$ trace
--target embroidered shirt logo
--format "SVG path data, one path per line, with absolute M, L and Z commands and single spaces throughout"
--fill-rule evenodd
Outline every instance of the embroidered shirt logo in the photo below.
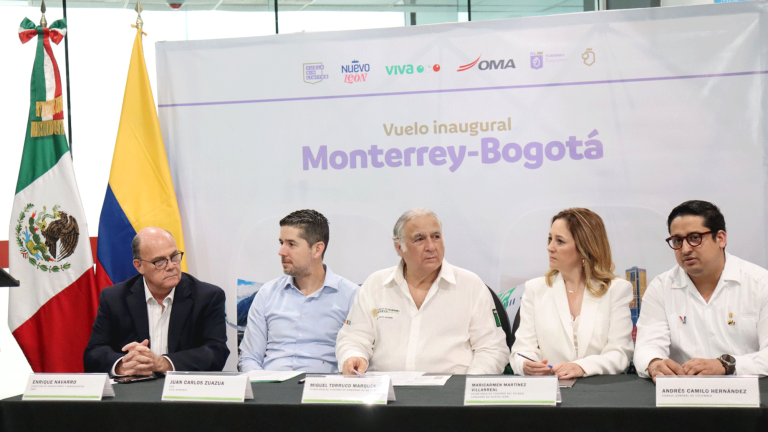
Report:
M 379 319 L 393 319 L 401 312 L 396 309 L 386 308 L 376 308 L 371 311 L 373 317 Z

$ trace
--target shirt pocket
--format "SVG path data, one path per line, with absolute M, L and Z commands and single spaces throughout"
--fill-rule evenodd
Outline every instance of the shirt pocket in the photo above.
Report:
M 334 304 L 322 312 L 314 311 L 315 313 L 309 313 L 307 314 L 315 319 L 307 324 L 311 327 L 311 331 L 323 336 L 324 341 L 331 341 L 335 342 L 337 335 L 343 324 L 346 318 L 346 312 L 343 307 L 336 304 Z
M 740 347 L 742 351 L 741 354 L 753 353 L 759 351 L 759 345 L 757 328 L 758 320 L 757 314 L 752 314 L 748 313 L 741 316 L 740 322 L 736 322 L 735 326 L 740 328 L 740 332 L 741 340 Z
M 401 340 L 407 340 L 407 335 L 401 323 L 404 318 L 401 310 L 390 307 L 379 307 L 372 308 L 369 312 L 372 316 L 377 333 L 377 341 L 385 341 L 390 340 L 394 341 Z M 405 337 L 406 339 L 401 339 Z
M 670 338 L 670 357 L 675 357 L 681 354 L 690 355 L 695 350 L 696 342 L 695 331 L 691 322 L 691 317 L 687 317 L 688 294 L 683 290 L 677 289 L 673 291 L 672 306 L 666 317 L 669 324 Z
M 747 286 L 742 286 L 737 289 L 733 289 L 729 291 L 730 296 L 728 305 L 729 317 L 729 334 L 734 338 L 732 345 L 735 351 L 734 355 L 742 355 L 759 351 L 759 343 L 757 329 L 759 318 L 759 302 L 755 295 L 754 291 L 747 289 L 743 289 Z M 736 312 L 731 316 L 730 312 L 732 310 Z

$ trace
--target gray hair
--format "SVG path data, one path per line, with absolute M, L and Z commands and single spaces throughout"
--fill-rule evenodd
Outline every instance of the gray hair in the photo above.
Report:
M 407 247 L 403 241 L 402 242 L 404 233 L 403 230 L 406 223 L 415 218 L 425 216 L 430 216 L 435 218 L 442 229 L 442 223 L 435 212 L 425 207 L 416 207 L 405 212 L 399 217 L 393 229 L 393 239 L 400 247 L 403 252 L 407 251 Z

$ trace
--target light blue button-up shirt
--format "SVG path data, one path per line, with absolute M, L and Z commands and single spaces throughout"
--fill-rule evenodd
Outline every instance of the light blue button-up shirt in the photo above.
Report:
M 265 284 L 258 291 L 249 310 L 247 326 L 240 348 L 239 366 L 242 371 L 259 370 L 298 370 L 316 373 L 337 373 L 338 367 L 335 351 L 336 336 L 347 316 L 359 286 L 336 275 L 326 266 L 324 287 L 307 297 L 295 286 L 294 277 L 286 275 Z

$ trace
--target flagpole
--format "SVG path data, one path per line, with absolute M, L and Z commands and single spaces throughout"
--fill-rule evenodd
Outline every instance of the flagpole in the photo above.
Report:
M 67 130 L 69 142 L 70 155 L 73 159 L 72 138 L 71 115 L 70 88 L 69 66 L 68 57 L 68 37 L 66 33 L 64 37 L 65 57 L 66 83 L 67 116 L 68 124 Z M 47 21 L 45 17 L 46 8 L 44 0 L 41 2 L 41 17 L 40 26 L 44 28 L 47 27 Z M 67 17 L 66 12 L 66 0 L 62 0 L 63 14 L 65 21 Z
M 64 38 L 65 58 L 66 84 L 67 114 L 67 126 L 70 154 L 73 159 L 72 131 L 71 114 L 70 76 L 68 54 L 68 36 L 69 32 L 66 33 Z M 62 0 L 63 14 L 65 21 L 67 17 L 67 5 L 66 0 Z M 69 28 L 68 22 L 67 27 Z
M 135 9 L 134 9 L 137 13 L 137 20 L 135 25 L 131 25 L 131 27 L 135 28 L 144 35 L 146 35 L 147 34 L 143 32 L 143 21 L 140 14 L 143 10 L 143 8 L 140 0 L 138 0 Z

